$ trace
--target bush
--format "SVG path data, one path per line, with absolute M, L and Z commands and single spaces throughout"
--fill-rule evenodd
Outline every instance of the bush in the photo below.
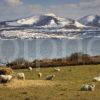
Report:
M 90 56 L 90 55 L 79 52 L 78 54 L 77 52 L 72 54 L 68 57 L 62 58 L 47 59 L 37 60 L 37 59 L 31 62 L 26 60 L 22 58 L 19 58 L 14 61 L 7 64 L 5 65 L 13 69 L 25 69 L 29 67 L 35 68 L 42 67 L 40 68 L 44 67 L 42 68 L 50 67 L 65 66 L 70 66 L 74 65 L 72 66 L 81 65 L 85 65 L 96 64 L 100 64 L 100 56 Z
M 16 59 L 10 63 L 7 64 L 7 66 L 11 66 L 18 65 L 23 65 L 28 62 L 29 61 L 27 61 L 23 58 L 18 58 Z
M 0 68 L 0 75 L 9 75 L 13 73 L 13 70 L 11 68 L 1 67 Z

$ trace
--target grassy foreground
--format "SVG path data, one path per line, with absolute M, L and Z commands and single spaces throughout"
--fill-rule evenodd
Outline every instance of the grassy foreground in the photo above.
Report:
M 48 75 L 54 73 L 54 69 L 52 68 L 43 68 L 39 70 L 43 73 L 43 76 L 39 79 L 37 75 L 38 71 L 37 69 L 32 69 L 34 70 L 30 71 L 26 69 L 17 70 L 14 72 L 24 72 L 26 77 L 26 80 L 43 80 L 43 82 L 41 81 L 36 81 L 41 83 L 39 84 L 41 85 L 35 85 L 28 82 L 28 84 L 32 84 L 30 86 L 21 87 L 17 87 L 17 85 L 22 85 L 17 83 L 15 88 L 5 87 L 7 86 L 0 85 L 0 100 L 100 100 L 100 83 L 98 82 L 94 83 L 96 86 L 94 91 L 90 92 L 80 91 L 80 88 L 82 84 L 87 83 L 91 83 L 93 78 L 100 75 L 100 65 L 86 65 L 82 66 L 78 66 L 62 67 L 60 72 L 56 72 L 55 74 L 56 76 L 52 82 L 51 80 L 49 84 L 51 84 L 52 85 L 42 85 L 44 84 L 48 84 L 46 80 L 44 80 L 47 74 Z M 54 83 L 53 86 L 51 83 Z

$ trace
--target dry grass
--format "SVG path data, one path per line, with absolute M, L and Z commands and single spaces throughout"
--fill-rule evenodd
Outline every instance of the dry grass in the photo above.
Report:
M 39 86 L 44 87 L 49 86 L 53 86 L 57 83 L 55 81 L 51 81 L 41 80 L 19 80 L 15 79 L 13 80 L 9 83 L 3 85 L 9 88 L 15 89 L 18 88 L 33 87 L 38 87 Z
M 40 79 L 38 76 L 38 71 L 35 69 L 34 69 L 31 71 L 30 71 L 27 69 L 16 70 L 15 72 L 24 72 L 26 77 L 26 79 L 25 81 L 17 80 L 13 80 L 12 82 L 5 85 L 0 85 L 0 100 L 100 100 L 100 82 L 93 83 L 96 85 L 95 90 L 91 92 L 87 91 L 80 91 L 81 85 L 87 83 L 91 83 L 93 78 L 96 76 L 100 76 L 100 65 L 85 65 L 83 66 L 79 66 L 63 67 L 62 66 L 61 71 L 56 73 L 56 76 L 53 81 L 48 81 L 44 80 L 46 76 L 52 73 L 54 73 L 54 69 L 52 68 L 46 68 L 40 69 L 40 72 L 44 74 L 43 75 Z

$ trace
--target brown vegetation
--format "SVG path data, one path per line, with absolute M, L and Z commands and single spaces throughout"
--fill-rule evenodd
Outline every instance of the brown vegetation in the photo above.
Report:
M 16 60 L 12 62 L 7 64 L 7 66 L 12 68 L 13 69 L 24 69 L 30 67 L 35 68 L 40 67 L 47 68 L 45 67 L 50 67 L 65 66 L 70 66 L 75 65 L 73 66 L 78 65 L 85 65 L 96 64 L 100 64 L 100 56 L 91 56 L 87 54 L 79 53 L 75 53 L 71 54 L 69 57 L 54 59 L 47 59 L 39 60 L 35 60 L 31 62 L 27 61 L 22 58 L 16 59 Z
M 23 80 L 25 81 L 21 80 L 13 79 L 15 80 L 10 81 L 12 82 L 6 84 L 7 87 L 10 88 L 14 88 L 12 89 L 17 88 L 21 88 L 33 86 L 35 87 L 40 86 L 44 87 L 47 86 L 53 86 L 57 83 L 55 81 L 51 81 L 39 80 Z
M 13 70 L 11 68 L 1 67 L 0 68 L 0 75 L 9 75 L 13 73 Z

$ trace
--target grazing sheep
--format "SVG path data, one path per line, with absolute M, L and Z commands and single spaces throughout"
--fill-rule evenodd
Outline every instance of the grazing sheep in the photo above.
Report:
M 11 81 L 12 77 L 12 75 L 0 75 L 0 82 L 3 83 L 7 83 L 7 82 Z
M 27 68 L 31 71 L 32 71 L 32 67 Z
M 61 70 L 58 68 L 54 68 L 54 70 L 59 72 Z
M 46 80 L 54 80 L 52 79 L 56 76 L 54 75 L 48 75 L 46 78 Z
M 86 85 L 82 85 L 81 90 L 82 91 L 94 91 L 95 85 L 93 84 L 89 85 L 91 84 L 84 84 Z
M 42 77 L 42 73 L 39 72 L 38 75 L 39 78 Z
M 17 78 L 23 80 L 25 80 L 25 74 L 23 73 L 17 73 Z
M 100 82 L 100 75 L 99 77 L 96 77 L 92 80 L 95 82 Z

